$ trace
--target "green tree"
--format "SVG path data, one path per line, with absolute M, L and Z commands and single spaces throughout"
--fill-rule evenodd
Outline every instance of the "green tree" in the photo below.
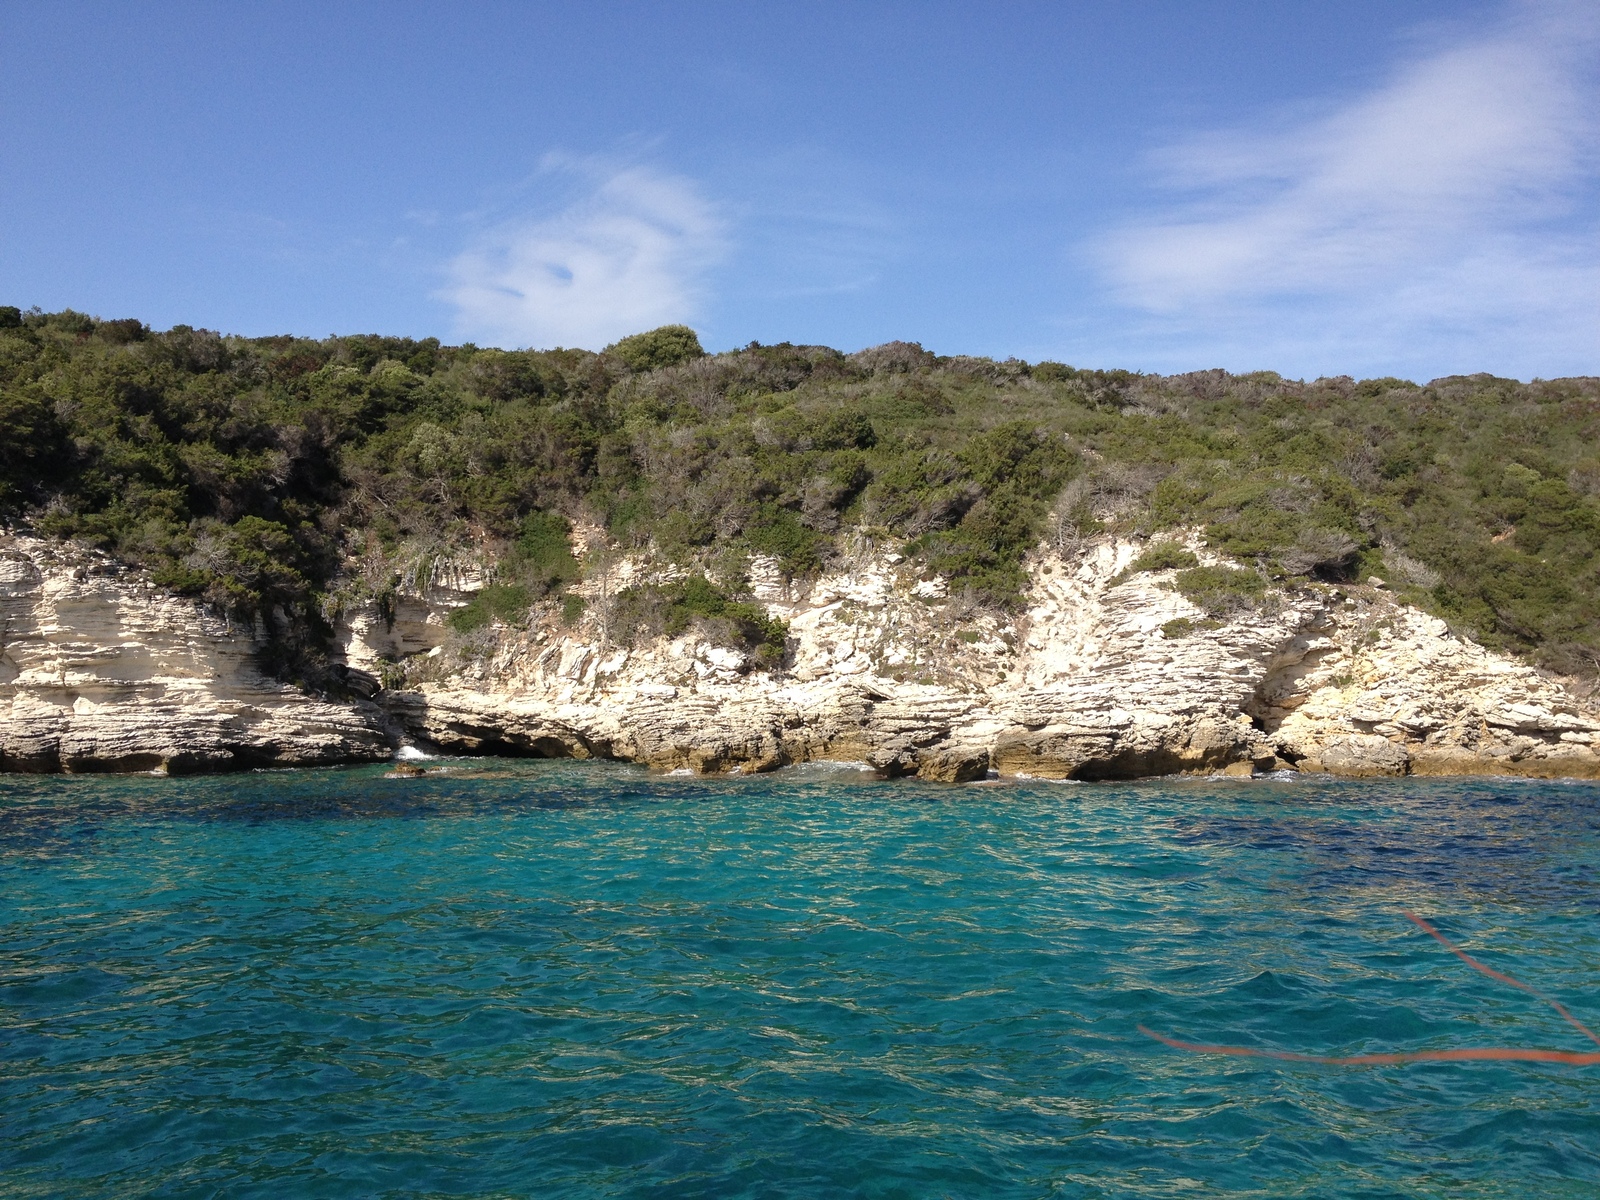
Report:
M 65 431 L 57 418 L 52 405 L 42 398 L 21 393 L 0 391 L 0 511 L 35 497 L 50 483 L 61 485 L 70 482 L 58 474 L 65 468 L 68 450 Z
M 705 356 L 705 352 L 694 329 L 680 324 L 662 326 L 650 331 L 625 337 L 607 347 L 605 352 L 619 358 L 631 371 L 642 372 L 672 366 Z

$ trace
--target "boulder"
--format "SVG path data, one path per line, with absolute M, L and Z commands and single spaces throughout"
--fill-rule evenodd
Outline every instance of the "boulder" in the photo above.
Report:
M 1354 777 L 1400 776 L 1408 773 L 1411 757 L 1405 747 L 1380 736 L 1357 734 L 1338 739 L 1324 746 L 1317 757 L 1301 764 L 1301 770 L 1318 770 L 1331 774 Z

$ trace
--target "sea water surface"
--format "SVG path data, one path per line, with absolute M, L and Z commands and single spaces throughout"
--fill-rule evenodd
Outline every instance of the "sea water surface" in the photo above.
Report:
M 0 776 L 0 1195 L 80 1197 L 1528 1197 L 1600 1195 L 1600 1068 L 1487 1061 L 1358 1068 L 1191 1054 L 1150 1040 L 1138 1025 L 1190 1040 L 1333 1055 L 1484 1045 L 1595 1049 L 1541 1001 L 1475 972 L 1403 916 L 1413 909 L 1479 959 L 1567 1003 L 1579 1020 L 1600 1027 L 1600 786 L 1512 781 L 1168 781 L 1131 785 L 929 786 L 806 767 L 748 781 L 662 778 L 612 764 L 457 760 L 420 779 L 386 779 L 382 767 L 192 779 Z

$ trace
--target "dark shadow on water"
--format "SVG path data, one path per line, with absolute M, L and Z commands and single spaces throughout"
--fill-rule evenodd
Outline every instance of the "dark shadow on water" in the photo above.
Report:
M 0 776 L 0 860 L 87 852 L 107 825 L 124 822 L 272 824 L 290 822 L 429 820 L 542 809 L 574 809 L 656 802 L 663 798 L 645 772 L 603 764 L 557 764 L 542 760 L 463 760 L 431 765 L 426 776 L 393 779 L 387 765 L 247 773 L 174 779 L 146 776 Z
M 1600 877 L 1593 865 L 1573 856 L 1575 850 L 1600 844 L 1600 784 L 1484 779 L 1449 779 L 1332 783 L 1271 790 L 1260 803 L 1221 811 L 1202 809 L 1173 816 L 1168 827 L 1179 844 L 1221 852 L 1283 853 L 1297 885 L 1309 891 L 1388 887 L 1402 883 L 1421 884 L 1438 891 L 1466 890 L 1501 900 L 1562 901 L 1600 908 Z

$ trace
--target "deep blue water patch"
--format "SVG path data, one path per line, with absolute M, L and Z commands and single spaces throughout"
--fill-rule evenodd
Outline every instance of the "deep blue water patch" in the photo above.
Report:
M 1187 1055 L 1143 1038 L 1138 1023 L 1189 1039 L 1330 1054 L 1481 1045 L 1586 1046 L 1537 1000 L 1473 973 L 1402 917 L 1413 908 L 1484 961 L 1566 1001 L 1583 1020 L 1600 1025 L 1600 786 L 1509 781 L 1241 782 L 935 787 L 808 769 L 743 782 L 660 778 L 608 764 L 460 761 L 422 779 L 390 780 L 375 768 L 183 779 L 0 777 L 0 1195 L 100 1197 L 630 1196 L 1592 1196 L 1600 1187 L 1600 1069 L 1488 1062 L 1354 1069 Z

